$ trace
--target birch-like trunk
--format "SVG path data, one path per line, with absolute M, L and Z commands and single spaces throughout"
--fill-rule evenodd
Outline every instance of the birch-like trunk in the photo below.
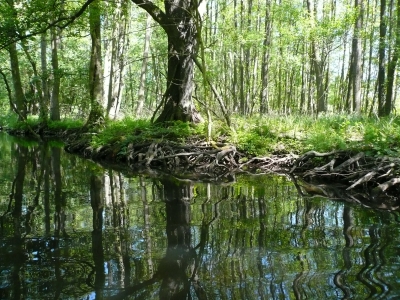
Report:
M 147 17 L 146 24 L 145 38 L 144 45 L 143 54 L 143 58 L 140 75 L 138 94 L 137 104 L 136 111 L 136 116 L 140 116 L 142 112 L 145 100 L 146 80 L 147 68 L 150 51 L 150 42 L 152 31 L 152 26 L 151 28 L 152 20 L 152 19 L 150 15 Z
M 355 7 L 358 11 L 358 15 L 355 23 L 354 30 L 352 53 L 353 57 L 353 76 L 352 81 L 353 79 L 353 111 L 357 113 L 357 114 L 361 113 L 361 92 L 362 70 L 362 46 L 361 35 L 363 12 L 363 0 L 355 0 Z
M 128 45 L 128 41 L 127 32 L 129 15 L 128 4 L 126 1 L 117 1 L 113 16 L 107 18 L 107 21 L 111 24 L 111 31 L 110 36 L 107 40 L 110 41 L 105 43 L 105 52 L 106 50 L 104 68 L 104 103 L 103 105 L 106 111 L 106 115 L 111 119 L 116 119 L 119 115 L 120 107 L 122 100 L 124 81 L 123 81 L 126 70 L 125 66 L 126 64 L 126 49 Z

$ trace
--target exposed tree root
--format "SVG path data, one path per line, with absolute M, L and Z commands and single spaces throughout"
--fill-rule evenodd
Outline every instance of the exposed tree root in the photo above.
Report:
M 144 142 L 140 144 L 124 143 L 118 140 L 111 144 L 94 148 L 91 144 L 92 137 L 95 133 L 85 132 L 78 130 L 70 130 L 63 132 L 58 132 L 57 136 L 66 139 L 66 150 L 93 159 L 123 165 L 135 170 L 161 170 L 182 179 L 216 181 L 221 183 L 234 181 L 236 174 L 244 173 L 255 174 L 277 173 L 291 176 L 300 194 L 311 196 L 319 196 L 361 204 L 368 207 L 391 210 L 400 210 L 400 159 L 395 158 L 366 156 L 363 152 L 341 151 L 335 151 L 324 153 L 309 151 L 301 156 L 291 155 L 274 155 L 266 157 L 253 157 L 237 150 L 235 146 L 222 143 L 208 143 L 203 140 L 194 138 L 186 144 L 165 140 Z
M 245 154 L 238 151 L 235 146 L 222 143 L 207 143 L 201 140 L 194 140 L 189 144 L 184 145 L 171 141 L 156 141 L 140 144 L 136 144 L 130 143 L 122 146 L 119 142 L 110 145 L 94 148 L 90 145 L 89 138 L 82 138 L 78 139 L 72 139 L 67 143 L 66 150 L 70 152 L 82 154 L 88 158 L 125 163 L 132 169 L 150 168 L 163 170 L 173 174 L 187 175 L 189 177 L 193 177 L 193 173 L 199 179 L 213 179 L 217 181 L 221 181 L 232 180 L 235 174 L 247 172 L 258 173 L 287 172 L 296 158 L 293 156 L 280 156 L 264 158 L 248 158 Z
M 194 140 L 189 144 L 182 145 L 171 141 L 156 141 L 140 144 L 127 144 L 123 146 L 118 142 L 113 145 L 102 146 L 94 149 L 89 145 L 88 138 L 69 142 L 66 149 L 71 152 L 81 153 L 86 157 L 123 163 L 128 165 L 132 169 L 159 169 L 179 177 L 197 180 L 208 180 L 222 182 L 229 182 L 234 180 L 236 174 L 241 173 L 261 174 L 268 173 L 290 174 L 300 194 L 311 196 L 319 196 L 361 204 L 368 207 L 391 210 L 400 210 L 400 159 L 384 157 L 377 158 L 368 156 L 361 152 L 357 153 L 349 151 L 334 151 L 326 153 L 311 151 L 299 157 L 294 155 L 287 155 L 263 157 L 249 157 L 237 150 L 235 146 L 221 143 L 207 143 L 201 140 Z
M 390 210 L 398 210 L 400 207 L 400 159 L 395 158 L 383 157 L 378 158 L 365 156 L 362 152 L 356 153 L 348 151 L 339 151 L 326 153 L 309 152 L 298 158 L 291 169 L 290 173 L 300 194 L 313 196 L 317 195 L 333 199 L 339 199 L 354 203 L 361 204 L 368 207 Z

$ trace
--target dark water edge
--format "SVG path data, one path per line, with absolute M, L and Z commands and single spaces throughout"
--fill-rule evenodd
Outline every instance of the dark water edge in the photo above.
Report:
M 400 297 L 400 226 L 398 213 L 370 209 L 321 198 L 301 198 L 289 179 L 277 176 L 239 176 L 232 184 L 217 184 L 182 181 L 166 176 L 130 174 L 102 167 L 95 163 L 64 152 L 59 143 L 44 143 L 40 145 L 0 133 L 0 299 L 173 299 L 335 299 L 395 299 Z

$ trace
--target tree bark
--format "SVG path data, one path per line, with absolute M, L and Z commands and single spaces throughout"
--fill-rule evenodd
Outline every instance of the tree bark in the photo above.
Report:
M 261 82 L 260 105 L 260 115 L 267 113 L 269 108 L 268 98 L 269 90 L 269 84 L 268 86 L 269 80 L 268 76 L 269 74 L 269 62 L 271 39 L 271 29 L 272 25 L 271 14 L 271 0 L 266 0 L 265 19 L 265 29 L 263 45 L 263 52 L 261 70 Z
M 20 121 L 26 119 L 27 114 L 25 102 L 25 98 L 22 86 L 21 78 L 20 73 L 20 69 L 18 56 L 16 44 L 12 43 L 9 47 L 10 60 L 12 79 L 14 91 L 14 101 Z
M 386 23 L 385 18 L 386 18 L 385 14 L 386 8 L 386 0 L 380 0 L 380 24 L 379 47 L 379 55 L 378 78 L 378 114 L 380 117 L 389 115 L 391 106 L 390 103 L 387 103 L 385 95 L 385 63 L 386 59 L 385 55 L 386 47 Z
M 39 104 L 39 111 L 40 109 L 39 115 L 41 120 L 45 122 L 47 121 L 48 115 L 49 92 L 48 85 L 48 80 L 47 59 L 47 44 L 46 35 L 44 32 L 41 36 L 41 45 L 40 43 L 41 51 L 41 67 L 42 71 L 41 76 L 42 92 L 41 101 Z
M 101 15 L 99 1 L 97 0 L 89 5 L 90 34 L 92 43 L 91 48 L 91 54 L 89 72 L 89 82 L 90 96 L 91 108 L 90 113 L 85 125 L 86 127 L 95 125 L 97 123 L 102 123 L 104 119 L 104 113 L 102 105 L 103 103 L 103 75 L 102 68 L 101 45 Z
M 142 112 L 145 99 L 146 76 L 147 72 L 147 68 L 150 50 L 150 42 L 152 31 L 151 22 L 152 24 L 152 19 L 150 15 L 149 15 L 146 21 L 146 26 L 144 46 L 143 53 L 143 59 L 141 68 L 139 86 L 138 93 L 138 97 L 136 111 L 136 116 L 140 116 Z
M 152 2 L 143 0 L 131 0 L 136 4 L 147 11 L 153 18 L 158 23 L 162 26 L 167 35 L 168 41 L 168 57 L 167 86 L 163 97 L 164 105 L 163 109 L 155 122 L 159 123 L 178 120 L 196 123 L 203 121 L 203 119 L 195 107 L 192 98 L 192 94 L 194 86 L 193 78 L 194 66 L 193 58 L 197 55 L 198 46 L 196 25 L 193 18 L 196 14 L 197 6 L 197 1 L 191 0 L 164 0 L 165 13 Z
M 321 113 L 327 110 L 325 98 L 325 93 L 323 81 L 323 71 L 322 64 L 319 51 L 314 37 L 311 37 L 311 49 L 310 56 L 314 72 L 317 91 L 317 113 Z M 315 17 L 314 6 L 311 0 L 307 0 L 307 7 L 309 15 L 311 26 L 314 26 L 315 21 Z
M 106 50 L 104 68 L 104 102 L 103 107 L 105 108 L 107 117 L 111 119 L 116 119 L 119 115 L 120 106 L 122 101 L 126 60 L 126 50 L 128 43 L 127 33 L 129 14 L 129 8 L 128 3 L 123 0 L 118 0 L 115 5 L 112 16 L 106 16 L 106 22 L 111 23 L 111 31 L 106 39 L 105 48 Z
M 60 107 L 59 103 L 60 87 L 61 80 L 60 79 L 60 74 L 58 57 L 59 37 L 59 33 L 57 29 L 53 27 L 51 30 L 51 60 L 53 75 L 53 84 L 51 96 L 50 101 L 50 119 L 54 121 L 60 121 Z
M 390 113 L 392 109 L 394 100 L 393 94 L 395 78 L 395 74 L 397 63 L 399 58 L 400 50 L 400 1 L 398 1 L 397 4 L 396 12 L 397 12 L 396 20 L 395 41 L 395 45 L 393 54 L 392 58 L 389 62 L 388 66 L 387 87 L 386 99 L 387 109 Z
M 354 29 L 353 43 L 352 47 L 353 65 L 353 99 L 353 111 L 358 114 L 362 113 L 361 112 L 361 92 L 362 70 L 361 68 L 362 64 L 362 49 L 361 36 L 363 13 L 363 0 L 355 0 L 355 7 L 358 11 L 358 13 L 355 24 Z

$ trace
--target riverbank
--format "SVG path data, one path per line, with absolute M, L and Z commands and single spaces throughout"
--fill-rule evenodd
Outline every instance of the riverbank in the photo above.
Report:
M 400 120 L 396 118 L 378 120 L 351 116 L 332 116 L 317 118 L 301 118 L 237 119 L 234 128 L 227 128 L 224 124 L 214 123 L 211 141 L 206 136 L 207 129 L 206 124 L 195 126 L 180 122 L 168 124 L 164 126 L 154 125 L 148 121 L 127 119 L 117 122 L 109 122 L 101 128 L 86 129 L 81 123 L 67 122 L 54 122 L 47 126 L 32 123 L 29 130 L 22 125 L 7 130 L 14 135 L 36 135 L 46 138 L 59 138 L 64 142 L 66 151 L 99 161 L 123 165 L 132 169 L 147 169 L 161 170 L 180 180 L 197 180 L 223 182 L 233 182 L 237 174 L 255 174 L 278 173 L 292 178 L 300 194 L 310 196 L 319 196 L 346 201 L 376 208 L 395 210 L 399 208 L 400 163 L 399 159 L 400 139 Z

